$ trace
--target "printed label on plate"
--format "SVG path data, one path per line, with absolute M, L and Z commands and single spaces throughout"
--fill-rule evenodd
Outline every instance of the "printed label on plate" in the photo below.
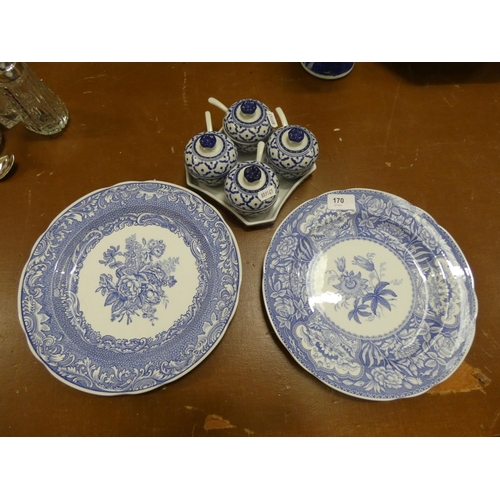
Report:
M 258 194 L 259 200 L 264 201 L 275 196 L 276 192 L 275 186 L 271 186 L 261 191 Z
M 327 203 L 328 205 L 328 209 L 339 210 L 351 210 L 356 211 L 355 200 L 355 195 L 351 194 L 329 194 Z
M 267 115 L 271 125 L 274 128 L 278 127 L 278 124 L 274 114 L 272 111 L 267 111 Z

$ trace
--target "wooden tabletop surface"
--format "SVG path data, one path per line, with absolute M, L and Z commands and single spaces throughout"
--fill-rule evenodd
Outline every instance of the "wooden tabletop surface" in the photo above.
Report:
M 491 63 L 444 64 L 404 63 L 357 63 L 349 76 L 335 81 L 317 80 L 296 63 L 31 63 L 33 70 L 65 101 L 71 117 L 67 128 L 56 137 L 39 136 L 19 124 L 3 133 L 2 154 L 15 153 L 16 167 L 0 184 L 0 401 L 0 436 L 500 436 L 500 344 L 499 267 L 500 243 L 500 65 Z M 220 126 L 223 114 L 207 103 L 211 95 L 229 105 L 243 98 L 256 98 L 272 108 L 282 107 L 290 121 L 308 127 L 317 137 L 320 150 L 316 171 L 286 201 L 273 225 L 249 229 L 225 209 L 212 202 L 233 231 L 240 250 L 243 276 L 237 310 L 221 342 L 201 364 L 178 380 L 147 393 L 131 396 L 102 397 L 82 392 L 59 381 L 32 355 L 18 317 L 18 289 L 21 273 L 36 240 L 61 211 L 90 192 L 126 181 L 160 180 L 186 187 L 183 154 L 188 139 L 204 129 L 204 112 L 210 108 L 215 126 Z M 463 363 L 451 377 L 418 397 L 384 402 L 357 399 L 330 388 L 303 369 L 286 350 L 274 332 L 263 303 L 261 287 L 264 255 L 281 220 L 302 203 L 327 191 L 359 187 L 394 193 L 426 211 L 453 236 L 468 260 L 474 277 L 479 307 L 474 343 Z

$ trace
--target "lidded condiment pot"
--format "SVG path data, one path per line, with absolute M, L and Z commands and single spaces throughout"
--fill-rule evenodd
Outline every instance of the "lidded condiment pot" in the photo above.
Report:
M 273 131 L 274 116 L 267 106 L 261 102 L 253 99 L 244 99 L 237 102 L 228 108 L 215 98 L 209 98 L 208 101 L 226 113 L 223 120 L 223 130 L 235 143 L 239 151 L 243 153 L 256 153 L 259 141 L 266 141 Z
M 304 127 L 296 125 L 289 125 L 285 116 L 281 108 L 276 108 L 276 111 L 282 123 L 282 127 L 274 131 L 266 144 L 266 153 L 267 161 L 275 170 L 280 176 L 286 179 L 297 179 L 305 175 L 313 168 L 319 153 L 318 143 L 314 134 Z
M 191 175 L 198 180 L 210 186 L 215 186 L 222 185 L 227 174 L 237 164 L 238 153 L 234 143 L 226 135 L 212 130 L 212 124 L 210 112 L 208 110 L 205 114 L 207 131 L 196 135 L 187 143 L 184 153 L 184 159 L 186 167 Z
M 244 162 L 239 164 L 233 169 L 229 173 L 226 178 L 224 188 L 227 199 L 231 206 L 240 213 L 244 215 L 248 215 L 259 214 L 266 211 L 276 202 L 279 192 L 279 180 L 275 172 L 267 165 L 262 162 L 265 143 L 261 141 L 258 145 L 256 160 Z

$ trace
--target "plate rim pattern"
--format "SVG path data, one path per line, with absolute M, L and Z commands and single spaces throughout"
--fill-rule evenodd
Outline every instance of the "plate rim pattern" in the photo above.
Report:
M 303 368 L 328 386 L 348 395 L 369 400 L 390 400 L 416 396 L 425 392 L 453 374 L 468 354 L 474 338 L 478 306 L 474 285 L 474 281 L 470 267 L 461 249 L 451 235 L 430 216 L 427 212 L 396 195 L 375 189 L 353 188 L 327 192 L 305 202 L 300 205 L 285 218 L 274 233 L 264 259 L 262 281 L 262 294 L 268 318 L 277 336 L 290 354 Z M 277 315 L 270 297 L 269 278 L 272 272 L 270 266 L 272 249 L 276 247 L 276 242 L 282 232 L 308 207 L 312 207 L 322 199 L 326 202 L 328 195 L 352 194 L 365 193 L 390 199 L 413 214 L 416 219 L 432 226 L 435 231 L 446 245 L 446 250 L 452 252 L 453 260 L 459 262 L 464 272 L 464 277 L 461 290 L 465 295 L 466 301 L 465 312 L 459 312 L 465 316 L 465 322 L 460 325 L 460 334 L 464 339 L 461 346 L 457 350 L 458 354 L 444 372 L 440 372 L 439 378 L 424 386 L 419 390 L 413 389 L 397 393 L 391 392 L 369 393 L 365 390 L 358 390 L 353 383 L 351 387 L 341 385 L 336 381 L 326 376 L 327 372 L 314 365 L 301 349 L 299 340 L 297 336 L 279 326 L 276 321 Z
M 200 364 L 216 347 L 224 335 L 237 309 L 242 281 L 242 266 L 241 255 L 235 235 L 218 210 L 196 193 L 185 187 L 164 181 L 151 180 L 147 181 L 126 181 L 92 191 L 73 202 L 56 216 L 34 243 L 20 276 L 18 291 L 18 317 L 30 350 L 55 378 L 72 387 L 87 393 L 108 396 L 144 393 L 179 379 Z M 214 266 L 221 269 L 219 277 L 228 278 L 224 283 L 214 283 L 214 291 L 220 291 L 220 310 L 210 310 L 211 316 L 202 324 L 196 332 L 196 345 L 189 347 L 191 358 L 185 360 L 185 366 L 177 360 L 164 360 L 176 368 L 162 370 L 157 358 L 151 363 L 145 362 L 144 370 L 138 369 L 139 373 L 110 373 L 110 366 L 106 375 L 111 381 L 106 386 L 105 375 L 97 366 L 93 373 L 95 379 L 90 382 L 79 376 L 76 366 L 68 365 L 74 371 L 74 378 L 68 375 L 68 367 L 57 364 L 67 362 L 56 348 L 64 346 L 64 342 L 72 343 L 70 335 L 63 332 L 56 332 L 60 336 L 57 342 L 46 335 L 48 327 L 46 323 L 49 319 L 45 313 L 39 291 L 35 291 L 34 285 L 39 274 L 55 272 L 50 270 L 32 269 L 38 265 L 36 252 L 42 252 L 42 256 L 51 252 L 64 251 L 64 243 L 53 251 L 46 241 L 57 224 L 73 217 L 92 220 L 93 214 L 73 213 L 95 198 L 102 200 L 104 210 L 111 205 L 112 200 L 106 206 L 105 195 L 110 199 L 118 192 L 125 193 L 127 189 L 133 192 L 136 188 L 138 197 L 146 206 L 149 199 L 166 196 L 167 210 L 169 196 L 177 196 L 184 204 L 181 208 L 194 210 L 198 218 L 191 228 L 201 232 L 218 260 L 214 260 Z M 39 346 L 44 342 L 55 342 L 50 357 L 45 357 Z M 119 377 L 132 377 L 137 375 L 137 383 L 117 382 Z M 223 234 L 221 247 L 214 250 L 219 233 Z M 80 360 L 80 365 L 87 363 L 85 370 L 90 369 L 91 359 Z M 53 296 L 45 299 L 53 302 Z M 172 214 L 177 213 L 170 208 Z M 111 212 L 117 209 L 112 207 Z

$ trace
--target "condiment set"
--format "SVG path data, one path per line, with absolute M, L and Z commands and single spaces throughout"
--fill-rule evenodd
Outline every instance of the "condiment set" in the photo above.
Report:
M 314 135 L 307 129 L 299 125 L 289 125 L 282 108 L 275 108 L 281 122 L 280 128 L 274 115 L 266 105 L 254 99 L 243 99 L 228 107 L 212 97 L 207 100 L 225 113 L 221 131 L 214 133 L 210 112 L 205 112 L 206 131 L 195 135 L 186 145 L 184 156 L 186 168 L 193 178 L 211 188 L 223 190 L 225 199 L 231 208 L 245 217 L 260 214 L 270 209 L 275 203 L 279 195 L 280 179 L 286 184 L 299 180 L 313 171 L 318 154 L 318 143 Z M 249 155 L 256 155 L 255 160 L 248 160 Z

